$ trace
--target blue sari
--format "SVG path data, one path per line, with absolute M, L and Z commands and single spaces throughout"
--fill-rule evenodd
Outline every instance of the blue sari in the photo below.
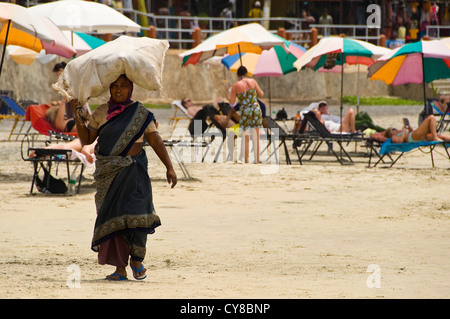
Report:
M 152 234 L 161 223 L 159 218 L 155 213 L 153 205 L 151 183 L 147 168 L 148 160 L 144 149 L 137 155 L 133 157 L 127 154 L 134 143 L 141 136 L 148 125 L 154 118 L 153 114 L 146 109 L 141 103 L 135 102 L 118 115 L 112 118 L 100 127 L 98 131 L 98 141 L 95 149 L 96 161 L 96 169 L 94 173 L 97 190 L 95 197 L 97 214 L 91 248 L 98 253 L 100 244 L 118 235 L 123 235 L 130 245 L 132 259 L 142 261 L 146 254 L 145 246 L 147 234 Z

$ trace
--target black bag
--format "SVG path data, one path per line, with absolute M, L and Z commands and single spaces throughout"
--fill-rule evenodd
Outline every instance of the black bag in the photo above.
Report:
M 283 109 L 278 111 L 276 114 L 276 120 L 287 120 L 287 113 L 284 108 Z
M 66 185 L 62 179 L 57 179 L 51 175 L 46 167 L 41 163 L 41 167 L 44 172 L 44 176 L 42 181 L 39 177 L 40 176 L 36 176 L 36 180 L 35 182 L 37 187 L 40 192 L 47 194 L 62 194 L 66 193 L 68 189 Z

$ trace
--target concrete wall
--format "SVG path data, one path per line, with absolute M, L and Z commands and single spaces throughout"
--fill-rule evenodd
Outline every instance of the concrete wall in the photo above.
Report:
M 197 102 L 209 102 L 220 96 L 225 96 L 224 81 L 234 82 L 237 78 L 235 74 L 225 69 L 224 65 L 213 65 L 209 64 L 189 65 L 183 68 L 177 55 L 180 51 L 170 49 L 166 57 L 163 79 L 163 91 L 159 94 L 135 88 L 133 98 L 145 102 L 168 102 L 188 96 Z M 264 77 L 256 78 L 266 95 L 264 100 L 268 101 L 269 97 L 274 101 L 297 101 L 304 104 L 322 99 L 338 100 L 340 96 L 341 80 L 340 74 L 325 73 L 308 70 L 303 70 L 299 72 L 293 72 L 282 77 Z M 58 94 L 50 85 L 57 80 L 52 72 L 53 66 L 58 60 L 43 65 L 36 61 L 29 65 L 19 65 L 6 56 L 0 79 L 0 89 L 15 91 L 15 98 L 34 99 L 41 103 L 45 103 L 58 98 Z M 359 72 L 344 73 L 344 95 L 356 95 L 358 79 L 360 96 L 383 96 L 394 95 L 422 100 L 423 96 L 421 86 L 413 85 L 399 86 L 394 88 L 386 85 L 380 81 L 372 81 L 367 79 L 367 74 L 365 70 Z M 108 95 L 106 94 L 99 98 L 92 99 L 91 103 L 102 103 L 108 99 Z

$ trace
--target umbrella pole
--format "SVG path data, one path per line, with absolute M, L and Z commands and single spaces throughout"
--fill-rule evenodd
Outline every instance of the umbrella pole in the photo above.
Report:
M 422 66 L 423 82 L 422 80 L 423 86 L 423 90 L 424 104 L 425 109 L 426 107 L 426 88 L 425 79 L 424 62 L 424 57 L 423 53 L 421 54 L 422 58 Z
M 360 107 L 359 102 L 359 79 L 360 65 L 358 64 L 357 80 L 357 114 L 359 114 L 359 105 Z
M 343 110 L 343 77 L 344 73 L 343 70 L 344 68 L 343 53 L 341 53 L 341 63 L 342 61 L 341 70 L 341 88 L 340 105 L 340 112 L 341 130 L 340 129 L 342 135 L 342 128 Z
M 272 113 L 271 108 L 271 89 L 270 80 L 270 76 L 268 77 L 269 89 L 269 115 L 271 116 Z
M 2 69 L 3 67 L 4 59 L 6 51 L 7 42 L 10 28 L 11 22 L 11 20 L 8 20 L 8 24 L 6 33 L 5 40 L 3 47 L 2 57 L 0 65 L 0 77 L 1 75 Z
M 238 44 L 239 57 L 240 61 L 240 65 L 242 66 L 242 59 L 241 55 L 240 44 Z

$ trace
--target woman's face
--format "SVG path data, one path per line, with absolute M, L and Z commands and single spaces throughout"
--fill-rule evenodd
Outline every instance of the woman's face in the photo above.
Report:
M 128 99 L 128 97 L 130 89 L 130 84 L 129 80 L 121 76 L 116 81 L 111 84 L 110 90 L 111 96 L 115 102 L 120 103 L 126 102 Z

